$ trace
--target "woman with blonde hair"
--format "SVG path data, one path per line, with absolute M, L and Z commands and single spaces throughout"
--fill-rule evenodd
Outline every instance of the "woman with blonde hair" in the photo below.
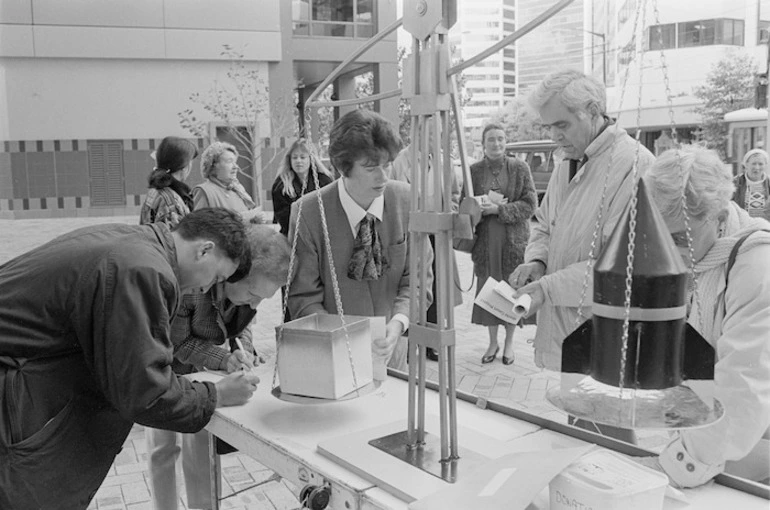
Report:
M 316 175 L 318 179 L 318 187 L 323 187 L 333 181 L 333 177 L 331 173 L 316 156 L 309 141 L 304 138 L 299 138 L 291 145 L 284 158 L 282 167 L 272 186 L 272 195 L 274 215 L 274 222 L 280 224 L 280 231 L 283 235 L 288 236 L 291 205 L 303 195 L 303 188 L 305 193 L 316 190 Z
M 253 199 L 238 180 L 239 167 L 237 163 L 239 155 L 236 149 L 232 144 L 224 142 L 214 142 L 206 148 L 201 156 L 201 174 L 205 181 L 193 188 L 194 210 L 210 207 L 217 207 L 227 209 L 239 213 L 244 221 L 255 223 L 264 223 L 264 218 L 261 209 L 257 207 Z
M 736 189 L 732 199 L 753 217 L 761 217 L 770 221 L 770 179 L 767 174 L 768 162 L 768 153 L 761 149 L 754 149 L 747 152 L 742 161 L 743 173 L 734 179 Z

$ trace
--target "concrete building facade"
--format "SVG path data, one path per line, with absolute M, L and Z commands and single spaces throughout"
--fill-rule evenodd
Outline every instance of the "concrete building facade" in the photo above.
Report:
M 137 0 L 113 2 L 98 0 L 0 0 L 0 218 L 127 214 L 137 213 L 146 191 L 148 175 L 152 167 L 151 152 L 165 135 L 193 137 L 179 125 L 179 112 L 194 106 L 189 96 L 211 90 L 215 83 L 226 84 L 230 60 L 224 49 L 228 47 L 243 55 L 243 61 L 268 87 L 267 107 L 259 123 L 258 137 L 265 167 L 248 168 L 243 183 L 269 211 L 269 192 L 279 159 L 274 154 L 290 143 L 297 132 L 297 123 L 275 122 L 278 117 L 304 118 L 303 113 L 285 112 L 303 104 L 302 99 L 367 38 L 395 20 L 395 5 L 389 1 L 269 0 Z M 394 34 L 375 45 L 333 85 L 339 99 L 355 97 L 355 76 L 364 72 L 373 72 L 376 91 L 397 88 L 396 38 Z M 209 133 L 193 139 L 202 150 L 214 137 L 223 135 L 222 126 L 210 118 Z M 386 116 L 397 122 L 397 100 L 389 100 L 375 106 Z M 189 183 L 201 180 L 196 165 Z

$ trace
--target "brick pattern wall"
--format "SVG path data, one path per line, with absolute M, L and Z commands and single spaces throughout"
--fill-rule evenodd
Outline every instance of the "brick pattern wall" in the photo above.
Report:
M 147 189 L 147 178 L 153 166 L 153 161 L 150 156 L 162 139 L 122 139 L 125 194 L 125 205 L 93 207 L 90 202 L 88 143 L 100 140 L 81 140 L 43 140 L 9 141 L 0 142 L 0 219 L 125 215 L 138 214 Z M 262 161 L 267 162 L 276 150 L 281 152 L 271 165 L 263 169 L 262 182 L 263 195 L 259 200 L 267 211 L 272 209 L 270 190 L 281 164 L 283 151 L 294 140 L 282 138 L 262 139 Z M 193 186 L 201 182 L 199 159 L 195 159 L 188 183 Z M 208 139 L 191 139 L 197 144 L 200 152 L 208 145 Z M 252 189 L 250 180 L 241 178 L 248 191 Z

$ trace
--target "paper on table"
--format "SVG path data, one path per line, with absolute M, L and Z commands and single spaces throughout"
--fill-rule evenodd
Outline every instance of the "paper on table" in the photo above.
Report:
M 525 315 L 528 313 L 531 302 L 531 297 L 526 294 L 514 299 L 514 290 L 504 281 L 498 281 L 490 276 L 475 299 L 475 304 L 486 310 L 496 316 L 510 323 L 515 324 Z
M 582 447 L 544 451 L 508 454 L 487 463 L 448 487 L 408 505 L 409 510 L 455 510 L 476 508 L 487 510 L 503 509 L 508 510 L 524 510 L 549 482 L 560 472 L 594 447 L 594 445 L 587 445 Z

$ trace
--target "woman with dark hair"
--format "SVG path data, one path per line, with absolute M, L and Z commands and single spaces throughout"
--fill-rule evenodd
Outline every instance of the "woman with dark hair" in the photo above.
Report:
M 522 262 L 529 235 L 529 221 L 537 204 L 533 181 L 529 168 L 523 161 L 505 155 L 506 134 L 500 124 L 487 124 L 482 133 L 484 159 L 470 166 L 474 193 L 490 197 L 482 205 L 482 218 L 475 230 L 477 237 L 472 253 L 474 271 L 478 279 L 477 295 L 489 277 L 503 281 Z M 478 306 L 474 305 L 471 319 L 472 323 L 487 326 L 489 335 L 489 345 L 481 360 L 482 364 L 491 363 L 500 351 L 497 337 L 499 325 L 503 325 L 505 329 L 505 341 L 502 359 L 504 366 L 514 363 L 513 344 L 514 325 L 500 319 Z
M 300 318 L 315 313 L 339 314 L 333 282 L 336 277 L 339 287 L 339 296 L 345 315 L 382 316 L 387 320 L 385 338 L 374 339 L 372 350 L 379 359 L 389 359 L 390 367 L 406 369 L 406 343 L 399 340 L 408 327 L 410 316 L 409 255 L 409 235 L 410 187 L 406 183 L 389 180 L 391 164 L 401 148 L 401 141 L 395 127 L 381 115 L 364 109 L 356 109 L 342 116 L 331 129 L 329 151 L 332 163 L 341 176 L 335 183 L 306 195 L 293 205 L 290 221 L 290 239 L 296 238 L 296 270 L 289 288 L 288 307 L 292 318 Z M 328 232 L 331 249 L 326 251 L 325 228 Z M 302 215 L 298 222 L 299 205 Z
M 287 152 L 280 172 L 276 178 L 272 187 L 272 195 L 274 215 L 274 222 L 280 224 L 280 231 L 283 235 L 288 236 L 291 205 L 303 195 L 303 185 L 305 194 L 316 189 L 316 174 L 320 188 L 332 182 L 333 178 L 332 174 L 314 154 L 310 142 L 303 137 L 295 141 Z
M 190 141 L 179 137 L 169 136 L 162 140 L 155 153 L 156 166 L 148 177 L 149 189 L 140 213 L 140 224 L 165 223 L 170 227 L 176 226 L 182 218 L 192 210 L 193 202 L 189 186 L 184 182 L 190 173 L 193 161 L 198 155 L 197 147 Z

